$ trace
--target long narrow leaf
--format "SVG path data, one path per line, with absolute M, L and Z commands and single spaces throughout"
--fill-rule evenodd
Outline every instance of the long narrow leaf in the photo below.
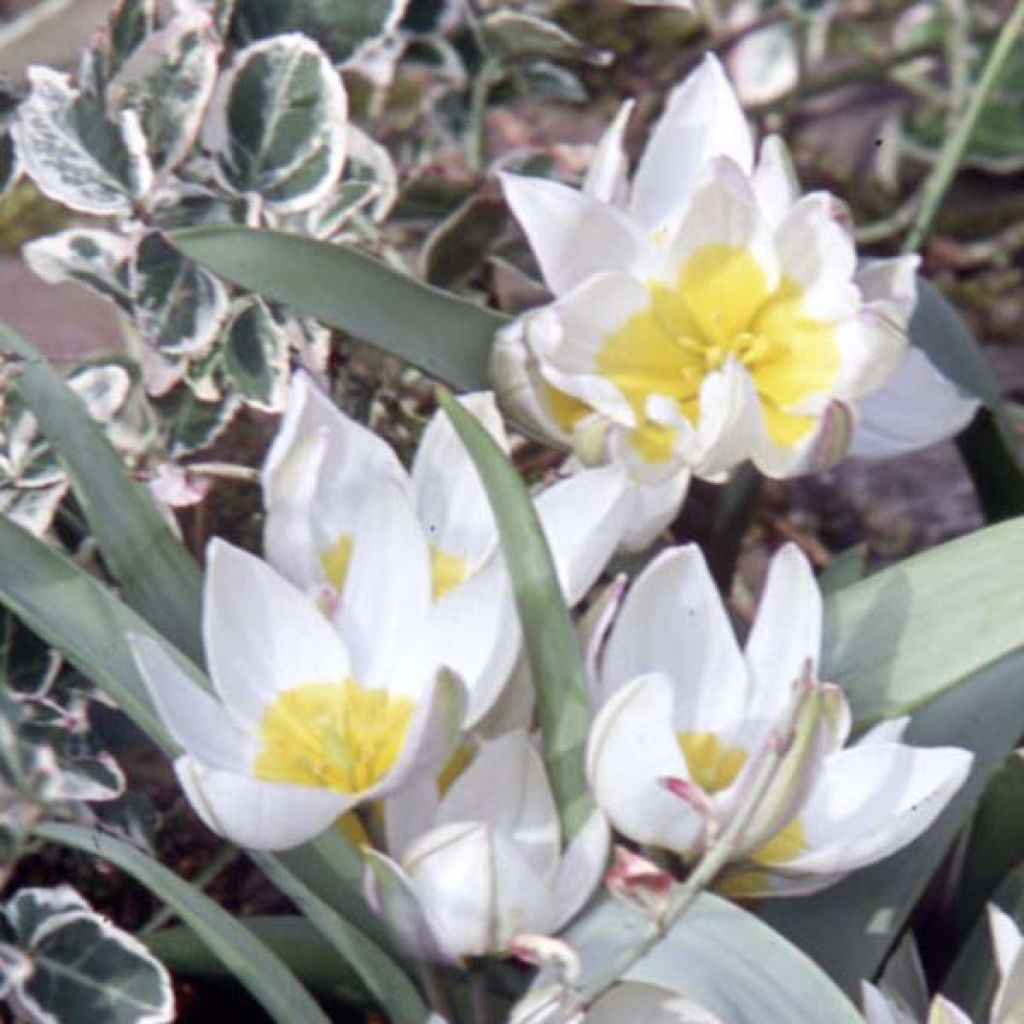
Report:
M 199 635 L 200 575 L 194 561 L 172 533 L 146 489 L 129 478 L 119 457 L 87 412 L 82 402 L 30 343 L 0 323 L 0 355 L 9 354 L 20 360 L 17 388 L 68 471 L 78 500 L 109 568 L 118 583 L 127 603 L 197 664 L 202 658 Z
M 508 570 L 512 580 L 537 697 L 538 714 L 544 737 L 545 761 L 564 830 L 568 839 L 577 832 L 594 806 L 585 779 L 584 749 L 589 722 L 589 704 L 583 665 L 576 634 L 558 582 L 547 543 L 531 499 L 517 471 L 486 430 L 451 396 L 442 392 L 439 399 L 479 472 L 495 515 Z
M 173 243 L 190 258 L 236 285 L 254 291 L 361 339 L 409 363 L 458 390 L 476 390 L 488 387 L 487 365 L 494 334 L 507 318 L 417 281 L 354 249 L 295 235 L 231 226 L 208 226 L 174 233 Z
M 418 992 L 401 968 L 360 932 L 311 891 L 276 858 L 254 852 L 251 857 L 277 888 L 281 890 L 354 969 L 366 987 L 395 1024 L 420 1024 L 428 1018 L 429 1012 Z
M 47 840 L 74 848 L 110 861 L 148 888 L 200 937 L 279 1024 L 330 1024 L 329 1019 L 285 964 L 246 927 L 197 889 L 139 850 L 100 832 L 67 825 L 47 824 L 36 829 L 36 835 Z

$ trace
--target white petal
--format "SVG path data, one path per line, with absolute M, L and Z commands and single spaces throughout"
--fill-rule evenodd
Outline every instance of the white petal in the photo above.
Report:
M 867 982 L 862 982 L 862 1001 L 867 1024 L 918 1024 L 912 1018 L 897 1009 L 878 988 Z
M 875 458 L 892 456 L 916 450 L 952 437 L 972 420 L 979 406 L 977 399 L 964 397 L 957 387 L 940 373 L 920 349 L 908 345 L 901 364 L 894 374 L 882 388 L 862 401 L 859 407 L 860 416 L 850 449 L 851 454 Z
M 479 737 L 494 738 L 514 729 L 529 729 L 533 727 L 536 696 L 527 658 L 521 648 L 508 680 L 497 699 L 483 719 L 475 724 L 474 730 Z
M 689 545 L 667 550 L 652 561 L 634 583 L 627 596 L 607 644 L 601 668 L 602 691 L 605 698 L 638 676 L 654 672 L 666 675 L 676 687 L 674 728 L 713 731 L 740 718 L 747 698 L 747 672 L 728 617 L 699 548 Z
M 805 664 L 810 661 L 812 668 L 817 665 L 820 656 L 823 613 L 821 595 L 809 563 L 798 547 L 790 543 L 781 548 L 772 559 L 756 617 L 746 645 L 745 656 L 753 676 L 750 704 L 747 711 L 748 718 L 776 722 L 791 700 L 794 684 L 803 676 Z
M 901 741 L 906 730 L 910 723 L 910 717 L 905 716 L 883 721 L 874 726 L 861 736 L 857 742 L 858 746 L 887 743 L 897 743 Z
M 497 913 L 495 922 L 494 949 L 504 950 L 514 937 L 525 933 L 550 934 L 553 930 L 555 907 L 550 886 L 552 875 L 539 875 L 520 846 L 501 833 L 492 833 L 492 854 L 495 872 Z
M 1011 917 L 994 905 L 989 904 L 986 909 L 994 952 L 1000 975 L 1007 976 L 1024 949 L 1024 940 L 1018 927 Z
M 927 1024 L 972 1024 L 971 1019 L 958 1007 L 941 995 L 936 997 L 931 1006 L 928 1018 Z M 998 1021 L 997 1017 L 992 1017 L 993 1021 Z
M 131 636 L 128 643 L 162 720 L 173 738 L 190 754 L 208 766 L 229 771 L 245 772 L 251 760 L 251 745 L 246 735 L 228 715 L 223 706 L 192 681 L 160 644 L 150 637 Z
M 717 58 L 709 54 L 697 69 L 670 94 L 663 114 L 654 129 L 638 165 L 632 186 L 631 207 L 633 213 L 645 227 L 656 228 L 680 212 L 692 197 L 700 174 L 711 159 L 720 156 L 730 157 L 746 175 L 752 171 L 753 153 L 751 134 L 738 100 Z
M 566 850 L 554 878 L 554 928 L 559 931 L 581 910 L 601 881 L 608 860 L 611 838 L 608 822 L 601 810 L 595 810 L 590 816 Z
M 585 194 L 603 202 L 618 205 L 624 203 L 627 192 L 627 160 L 624 148 L 624 138 L 626 129 L 635 104 L 635 100 L 627 100 L 620 108 L 615 118 L 603 134 L 582 185 L 582 190 Z
M 895 319 L 905 324 L 910 320 L 917 301 L 916 274 L 920 264 L 920 256 L 913 254 L 895 258 L 873 261 L 858 271 L 856 280 L 866 302 L 886 304 Z
M 483 955 L 493 949 L 492 937 L 495 920 L 495 880 L 490 838 L 485 825 L 470 822 L 449 825 L 433 830 L 406 851 L 403 864 L 426 918 L 444 953 L 452 959 L 470 955 Z
M 754 453 L 762 433 L 762 412 L 754 383 L 749 373 L 738 361 L 730 358 L 720 371 L 707 374 L 700 385 L 700 418 L 690 461 L 696 475 L 706 479 L 713 480 L 732 470 Z
M 703 823 L 689 805 L 668 792 L 658 781 L 664 778 L 688 778 L 688 769 L 673 729 L 673 686 L 666 676 L 645 675 L 625 686 L 603 706 L 592 727 L 587 748 L 587 774 L 595 799 L 617 830 L 635 841 L 668 849 L 686 857 L 702 839 Z
M 397 862 L 371 848 L 362 851 L 366 867 L 365 886 L 368 903 L 382 916 L 405 950 L 420 959 L 433 962 L 444 959 L 440 945 L 427 920 L 412 881 Z
M 449 553 L 465 559 L 472 568 L 479 565 L 497 542 L 496 526 L 489 502 L 478 472 L 448 417 L 442 410 L 438 410 L 431 420 L 419 444 L 411 472 L 412 488 L 417 514 L 430 543 Z M 460 397 L 459 402 L 472 413 L 507 453 L 508 445 L 503 424 L 492 394 L 479 393 Z
M 930 826 L 968 776 L 973 755 L 957 748 L 914 748 L 899 744 L 852 747 L 826 759 L 819 782 L 800 814 L 809 850 L 783 865 L 785 874 L 817 874 L 838 876 L 886 857 L 913 841 Z
M 435 826 L 437 811 L 440 801 L 437 780 L 431 774 L 418 779 L 409 779 L 383 801 L 386 848 L 392 855 L 400 860 L 409 846 L 417 839 Z
M 626 494 L 625 527 L 621 542 L 621 550 L 630 553 L 643 551 L 651 545 L 656 537 L 673 521 L 680 510 L 688 490 L 691 477 L 687 469 L 681 469 L 661 480 L 648 483 L 631 481 Z
M 523 857 L 540 877 L 545 877 L 554 873 L 560 857 L 560 832 L 556 808 L 541 759 L 524 731 L 516 731 L 482 744 L 477 756 L 453 784 L 442 800 L 437 813 L 438 826 L 465 821 L 483 822 L 495 835 L 503 835 L 518 847 Z
M 357 797 L 324 788 L 314 788 L 259 780 L 246 775 L 208 768 L 186 755 L 175 762 L 175 771 L 188 799 L 201 818 L 212 830 L 242 847 L 263 850 L 283 850 L 297 846 L 314 838 L 331 826 L 337 818 L 357 802 Z
M 752 186 L 761 212 L 772 229 L 776 228 L 800 195 L 800 188 L 787 147 L 778 135 L 770 135 L 761 144 L 758 163 L 752 176 Z
M 500 179 L 507 202 L 526 235 L 546 283 L 555 296 L 562 295 L 597 272 L 642 268 L 650 261 L 649 245 L 637 227 L 618 209 L 572 188 L 549 180 L 502 173 Z
M 229 713 L 246 722 L 258 724 L 267 705 L 282 691 L 313 682 L 341 681 L 350 675 L 349 660 L 345 645 L 311 600 L 259 559 L 217 538 L 209 546 L 203 614 L 203 631 L 211 678 Z
M 410 643 L 418 641 L 424 632 L 432 602 L 431 568 L 426 538 L 405 490 L 385 480 L 371 487 L 363 500 L 355 535 L 345 586 L 333 618 L 350 649 L 355 677 L 360 684 L 398 689 L 409 688 L 395 664 L 408 652 Z
M 570 607 L 578 603 L 598 578 L 617 548 L 625 525 L 627 478 L 621 466 L 611 465 L 577 473 L 554 483 L 543 490 L 533 500 L 557 569 L 563 592 Z
M 486 563 L 467 580 L 444 595 L 432 608 L 427 628 L 432 662 L 448 666 L 463 680 L 468 692 L 467 727 L 473 727 L 495 704 L 509 680 L 521 645 L 521 631 L 511 586 L 501 551 L 495 549 Z

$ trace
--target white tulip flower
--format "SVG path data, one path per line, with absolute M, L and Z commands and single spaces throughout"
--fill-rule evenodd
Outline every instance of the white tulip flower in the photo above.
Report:
M 430 631 L 439 659 L 465 682 L 469 696 L 467 725 L 474 725 L 489 710 L 508 680 L 520 645 L 520 630 L 493 513 L 477 471 L 447 417 L 439 410 L 425 431 L 409 473 L 382 439 L 338 410 L 303 374 L 295 376 L 282 426 L 270 450 L 263 471 L 266 518 L 265 547 L 267 559 L 298 587 L 320 596 L 328 608 L 343 607 L 355 523 L 370 495 L 385 485 L 399 488 L 416 514 L 408 540 L 427 561 L 432 593 Z M 615 550 L 624 529 L 624 473 L 612 465 L 569 477 L 543 490 L 534 500 L 569 603 L 576 603 L 592 585 Z M 491 394 L 465 396 L 462 401 L 507 451 L 503 426 Z
M 557 811 L 540 757 L 525 731 L 514 731 L 483 743 L 475 758 L 441 796 L 432 784 L 397 794 L 387 805 L 388 844 L 393 857 L 367 849 L 369 897 L 414 952 L 421 956 L 449 961 L 508 950 L 513 939 L 522 934 L 551 935 L 577 914 L 601 879 L 609 848 L 609 830 L 604 816 L 596 810 L 564 852 Z
M 823 191 L 801 196 L 784 145 L 776 136 L 765 139 L 756 162 L 752 136 L 735 93 L 716 58 L 709 56 L 671 95 L 629 183 L 622 140 L 632 104 L 626 104 L 602 140 L 581 190 L 538 178 L 503 174 L 504 193 L 531 246 L 554 302 L 522 316 L 498 335 L 491 368 L 500 401 L 526 428 L 576 453 L 584 463 L 622 460 L 652 506 L 647 536 L 659 529 L 678 504 L 690 473 L 715 481 L 747 459 L 770 477 L 786 477 L 832 464 L 866 431 L 863 454 L 890 454 L 922 446 L 960 430 L 976 409 L 917 352 L 907 355 L 907 325 L 916 300 L 914 256 L 883 260 L 860 270 L 839 202 Z
M 672 850 L 688 861 L 700 856 L 716 829 L 728 826 L 772 748 L 783 751 L 772 787 L 736 839 L 734 864 L 722 887 L 732 895 L 802 894 L 822 889 L 850 872 L 892 854 L 927 829 L 968 775 L 972 754 L 957 748 L 918 749 L 899 742 L 907 720 L 884 722 L 844 750 L 851 722 L 846 701 L 839 688 L 814 682 L 821 644 L 822 602 L 808 562 L 791 544 L 775 555 L 745 652 L 740 651 L 727 614 L 698 548 L 691 545 L 667 550 L 650 563 L 631 588 L 606 639 L 595 637 L 596 700 L 604 703 L 593 724 L 588 744 L 588 778 L 597 801 L 619 832 L 641 843 Z M 793 719 L 794 682 L 804 689 Z
M 175 771 L 194 809 L 211 829 L 243 847 L 273 850 L 291 848 L 317 836 L 354 806 L 384 796 L 411 780 L 435 775 L 451 753 L 463 723 L 464 695 L 461 685 L 428 656 L 429 574 L 425 552 L 410 545 L 412 515 L 403 512 L 404 496 L 396 489 L 383 489 L 368 504 L 357 527 L 339 632 L 308 597 L 259 559 L 217 539 L 209 547 L 203 611 L 204 644 L 215 696 L 200 688 L 155 639 L 133 637 L 135 658 L 169 734 L 186 752 L 175 761 Z

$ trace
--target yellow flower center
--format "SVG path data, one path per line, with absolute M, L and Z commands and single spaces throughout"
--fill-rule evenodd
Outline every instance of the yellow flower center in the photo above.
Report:
M 338 592 L 342 590 L 347 574 L 353 548 L 353 536 L 349 534 L 342 534 L 335 543 L 320 554 L 321 567 L 331 586 Z
M 748 248 L 713 243 L 697 249 L 684 264 L 674 285 L 649 282 L 650 303 L 609 335 L 596 356 L 597 371 L 620 388 L 637 417 L 630 443 L 649 463 L 666 462 L 672 455 L 674 430 L 647 419 L 646 399 L 655 394 L 674 398 L 680 413 L 692 423 L 699 421 L 699 390 L 705 376 L 720 369 L 730 357 L 740 362 L 753 379 L 770 438 L 790 448 L 807 436 L 814 424 L 813 417 L 789 410 L 814 395 L 830 391 L 840 366 L 834 325 L 814 319 L 805 314 L 801 287 L 786 278 L 771 290 L 763 271 Z M 549 402 L 553 415 L 569 430 L 580 416 L 574 402 Z
M 759 848 L 747 856 L 752 865 L 774 866 L 788 863 L 809 848 L 800 818 L 796 818 Z M 771 876 L 768 872 L 748 865 L 725 877 L 714 886 L 721 895 L 735 899 L 754 898 L 771 892 Z
M 282 692 L 264 713 L 260 728 L 262 746 L 254 764 L 254 773 L 259 779 L 332 789 L 347 793 L 359 793 L 373 786 L 393 768 L 403 748 L 415 705 L 411 698 L 379 690 L 363 688 L 350 678 L 340 682 L 310 683 Z
M 690 778 L 709 795 L 729 787 L 740 772 L 747 758 L 746 751 L 738 747 L 722 746 L 714 733 L 681 731 L 677 733 L 677 741 L 685 757 Z

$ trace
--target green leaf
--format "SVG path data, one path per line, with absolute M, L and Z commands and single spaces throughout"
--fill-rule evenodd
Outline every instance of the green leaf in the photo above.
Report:
M 544 759 L 567 843 L 578 832 L 594 807 L 585 777 L 584 750 L 591 717 L 583 663 L 573 623 L 564 600 L 542 527 L 523 481 L 513 465 L 483 426 L 449 394 L 440 392 L 439 401 L 452 422 L 479 473 L 494 512 L 524 634 L 524 640 L 537 697 L 538 714 L 544 738 Z
M 208 14 L 194 7 L 176 17 L 160 30 L 150 34 L 134 51 L 107 86 L 106 99 L 112 112 L 135 111 L 155 170 L 159 173 L 170 171 L 187 156 L 197 136 L 206 107 L 217 79 L 219 46 L 214 37 Z
M 249 297 L 236 304 L 223 334 L 223 368 L 241 397 L 249 404 L 268 412 L 282 412 L 287 399 L 289 360 L 288 340 L 283 329 L 274 320 L 263 301 L 257 297 Z
M 560 60 L 584 60 L 601 65 L 609 64 L 613 56 L 608 52 L 589 48 L 560 26 L 550 20 L 525 12 L 510 10 L 498 10 L 485 17 L 481 26 L 487 42 L 510 59 L 525 59 L 542 57 Z
M 11 133 L 0 122 L 0 197 L 14 184 L 21 172 L 21 162 Z
M 172 242 L 192 259 L 235 284 L 290 306 L 295 312 L 321 320 L 402 359 L 457 390 L 477 390 L 489 387 L 487 368 L 493 336 L 508 318 L 418 282 L 351 248 L 279 233 L 235 227 L 205 227 L 174 233 Z
M 340 175 L 344 158 L 347 103 L 341 80 L 326 55 L 311 38 L 292 33 L 256 43 L 238 53 L 230 69 L 223 76 L 203 130 L 203 146 L 213 155 L 218 179 L 227 190 L 241 197 L 255 192 L 281 213 L 309 208 L 329 192 Z
M 869 553 L 867 542 L 863 542 L 846 549 L 837 554 L 826 567 L 819 576 L 819 585 L 825 595 L 831 595 L 854 583 L 860 582 L 868 575 Z
M 198 890 L 143 853 L 124 843 L 94 831 L 68 825 L 46 824 L 35 830 L 38 837 L 71 847 L 111 862 L 148 888 L 203 940 L 279 1024 L 330 1024 L 329 1020 L 289 969 L 241 923 Z
M 146 489 L 129 478 L 120 460 L 79 399 L 28 342 L 0 324 L 0 350 L 22 359 L 17 388 L 69 472 L 77 498 L 101 549 L 106 563 L 129 604 L 196 664 L 202 664 L 202 648 L 199 636 L 200 574 L 193 560 L 173 534 Z
M 488 191 L 472 195 L 433 230 L 424 244 L 422 255 L 423 277 L 432 284 L 441 287 L 451 287 L 478 270 L 493 244 L 504 230 L 507 218 L 505 204 L 499 196 Z
M 3 913 L 32 962 L 32 974 L 14 984 L 12 1001 L 26 1020 L 44 1024 L 56 1020 L 66 1024 L 90 1024 L 99 1020 L 111 1024 L 164 1024 L 174 1019 L 174 995 L 167 971 L 138 940 L 97 915 L 72 888 L 64 885 L 55 889 L 22 889 L 7 903 Z
M 1019 650 L 982 669 L 917 712 L 906 741 L 921 746 L 954 745 L 974 751 L 975 760 L 969 779 L 934 825 L 923 836 L 891 858 L 856 873 L 822 893 L 797 900 L 766 902 L 759 908 L 762 918 L 811 956 L 846 992 L 855 995 L 862 980 L 874 977 L 928 883 L 967 820 L 991 776 L 1024 731 L 1024 652 Z M 962 609 L 958 599 L 949 602 L 949 614 L 934 625 L 936 637 Z M 856 688 L 858 679 L 849 679 L 847 685 Z M 948 593 L 956 594 L 955 582 Z
M 844 687 L 859 724 L 908 713 L 1024 646 L 1024 561 L 1018 556 L 1024 548 L 1024 519 L 1016 519 L 941 545 L 842 589 L 827 599 L 822 676 Z
M 274 885 L 281 890 L 354 969 L 367 989 L 396 1024 L 422 1024 L 430 1014 L 418 992 L 398 965 L 333 909 L 310 890 L 277 859 L 264 854 L 250 853 L 251 857 Z
M 125 640 L 126 635 L 153 633 L 146 623 L 102 586 L 63 555 L 6 518 L 0 516 L 0 602 L 34 632 L 66 656 L 77 669 L 111 697 L 154 742 L 167 752 L 175 748 L 154 712 Z
M 742 908 L 709 893 L 703 893 L 663 941 L 626 973 L 626 979 L 661 986 L 686 995 L 730 1024 L 765 1024 L 770 1021 L 791 1024 L 864 1024 L 850 1001 L 810 959 Z M 585 970 L 580 985 L 585 988 L 590 974 L 598 975 L 625 951 L 638 945 L 650 932 L 650 920 L 606 896 L 562 936 L 580 953 Z

